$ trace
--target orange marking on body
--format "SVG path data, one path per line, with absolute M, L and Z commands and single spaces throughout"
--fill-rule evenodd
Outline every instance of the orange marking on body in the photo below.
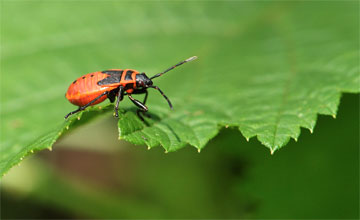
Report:
M 107 74 L 103 74 L 100 72 L 92 72 L 94 73 L 89 73 L 85 75 L 78 78 L 75 84 L 72 83 L 69 87 L 66 96 L 69 101 L 75 105 L 80 106 L 86 105 L 88 103 L 106 91 L 110 91 L 115 87 L 102 87 L 98 85 L 97 84 L 98 81 L 103 79 L 107 77 Z M 104 96 L 92 104 L 93 105 L 97 104 L 103 101 L 108 97 Z M 92 78 L 91 75 L 95 75 Z
M 120 80 L 120 86 L 121 84 L 124 88 L 126 84 L 125 77 L 128 70 L 129 69 L 124 69 Z
M 128 89 L 127 88 L 126 93 L 130 94 L 133 93 L 134 89 Z
M 136 71 L 134 71 L 131 76 L 132 78 L 133 83 L 132 81 L 133 84 L 133 88 L 136 89 L 136 75 L 139 73 Z

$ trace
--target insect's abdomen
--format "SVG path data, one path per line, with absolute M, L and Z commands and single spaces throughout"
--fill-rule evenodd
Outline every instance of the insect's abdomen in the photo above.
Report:
M 95 73 L 90 73 L 78 78 L 70 85 L 66 94 L 66 98 L 73 104 L 79 106 L 83 106 L 87 104 L 94 99 L 106 91 L 109 91 L 115 88 L 111 87 L 107 87 L 99 86 L 97 82 L 107 77 L 107 75 L 102 73 L 103 72 L 93 72 Z M 92 104 L 93 105 L 100 103 L 105 100 L 108 96 L 103 96 Z

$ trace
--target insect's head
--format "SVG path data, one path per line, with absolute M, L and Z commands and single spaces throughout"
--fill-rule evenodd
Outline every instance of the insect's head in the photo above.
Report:
M 138 87 L 142 87 L 144 88 L 152 86 L 153 84 L 152 80 L 147 77 L 145 73 L 141 73 L 136 75 L 136 86 Z
M 171 109 L 172 107 L 172 105 L 170 101 L 167 97 L 160 89 L 158 86 L 154 86 L 152 80 L 153 79 L 161 76 L 167 72 L 187 62 L 197 59 L 197 57 L 195 56 L 193 56 L 173 66 L 172 66 L 164 71 L 153 76 L 149 78 L 144 74 L 146 73 L 141 73 L 136 75 L 136 85 L 137 87 L 148 88 L 153 88 L 159 91 L 161 94 L 167 101 Z

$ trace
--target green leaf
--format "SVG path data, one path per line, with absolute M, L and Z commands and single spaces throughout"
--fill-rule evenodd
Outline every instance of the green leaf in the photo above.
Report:
M 313 131 L 318 113 L 335 116 L 342 92 L 359 92 L 359 59 L 358 2 L 232 2 L 147 2 L 142 4 L 127 2 L 18 2 L 2 1 L 1 6 L 1 130 L 0 173 L 4 173 L 33 151 L 50 148 L 57 139 L 70 128 L 86 123 L 97 115 L 111 115 L 112 105 L 105 104 L 102 109 L 93 107 L 82 113 L 64 122 L 63 115 L 76 108 L 66 101 L 64 94 L 69 84 L 78 77 L 86 73 L 113 68 L 131 68 L 146 72 L 149 77 L 190 56 L 196 55 L 200 58 L 153 80 L 172 101 L 175 110 L 169 110 L 166 102 L 156 90 L 150 91 L 148 102 L 150 118 L 145 117 L 145 124 L 136 115 L 136 110 L 127 99 L 122 102 L 119 121 L 119 137 L 136 144 L 146 144 L 149 148 L 162 145 L 168 153 L 190 144 L 199 150 L 225 126 L 237 127 L 246 139 L 257 136 L 258 140 L 273 152 L 286 144 L 290 138 L 298 139 L 301 126 Z

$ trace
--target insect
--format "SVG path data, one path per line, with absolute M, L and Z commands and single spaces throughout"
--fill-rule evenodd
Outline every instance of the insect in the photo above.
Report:
M 146 103 L 148 95 L 147 88 L 152 88 L 158 90 L 168 103 L 172 110 L 172 104 L 168 98 L 158 86 L 153 85 L 152 79 L 159 77 L 169 71 L 185 63 L 196 59 L 198 57 L 193 56 L 171 67 L 160 73 L 148 78 L 144 72 L 139 72 L 132 69 L 113 69 L 95 72 L 87 74 L 75 80 L 69 87 L 65 96 L 73 104 L 80 107 L 78 109 L 69 113 L 65 117 L 65 119 L 78 112 L 85 110 L 87 107 L 101 103 L 108 98 L 112 104 L 117 97 L 117 99 L 114 110 L 115 117 L 118 117 L 119 102 L 123 100 L 124 95 L 127 95 L 132 102 L 139 108 L 137 113 L 140 119 L 144 120 L 140 114 L 140 112 L 147 112 L 148 110 Z M 133 98 L 131 94 L 145 94 L 143 102 Z

